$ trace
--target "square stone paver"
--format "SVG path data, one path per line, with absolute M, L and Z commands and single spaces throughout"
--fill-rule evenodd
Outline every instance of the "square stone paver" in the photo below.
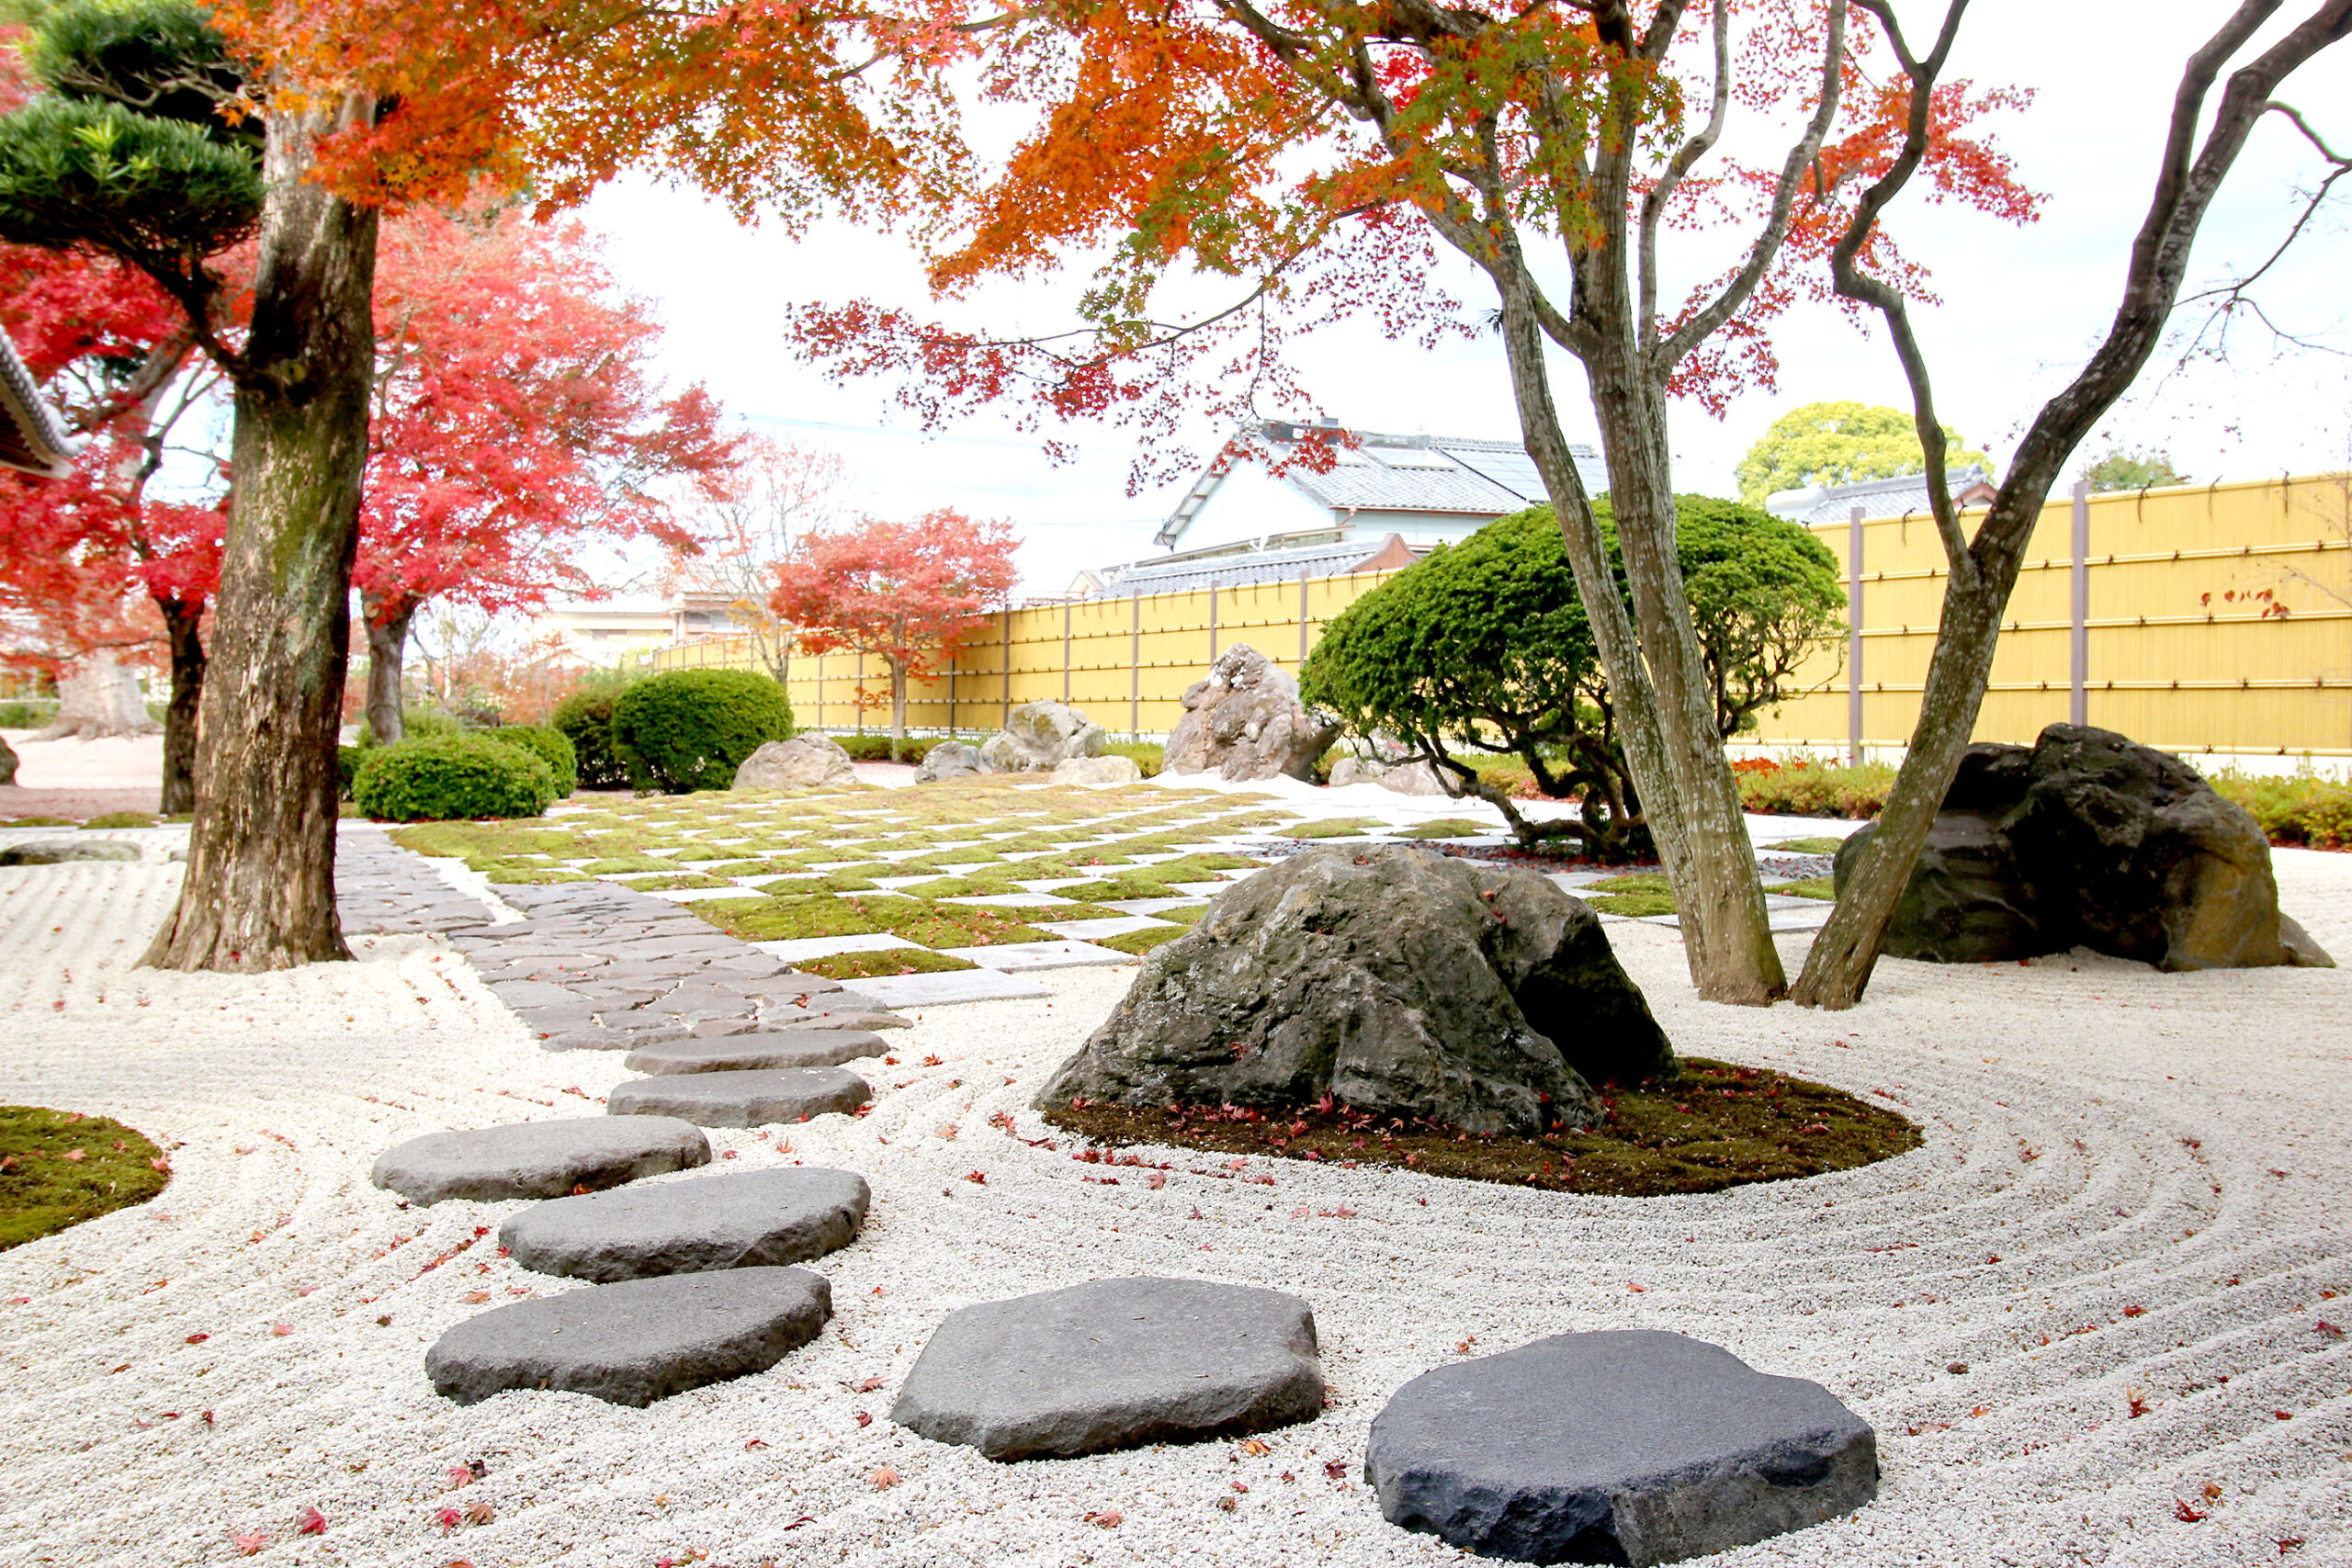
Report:
M 1174 909 L 1201 908 L 1208 902 L 1206 897 L 1185 896 L 1127 900 L 1100 901 L 1096 907 L 1117 910 L 1131 916 L 1149 916 Z
M 1125 915 L 1118 918 L 1065 921 L 1029 921 L 1036 928 L 1059 936 L 1087 941 L 1128 934 L 1140 931 L 1166 928 L 1178 923 L 1155 919 L 1146 915 Z
M 938 900 L 944 902 L 983 907 L 1013 908 L 1042 908 L 1070 905 L 1073 901 L 1046 894 L 1028 892 L 959 897 Z
M 1138 964 L 1137 956 L 1082 941 L 1066 940 L 1057 942 L 1007 943 L 936 950 L 945 956 L 963 959 L 992 969 L 1012 972 L 1101 964 Z
M 886 932 L 877 933 L 792 939 L 756 942 L 751 945 L 787 964 L 835 954 L 915 947 L 919 944 Z
M 952 1004 L 958 1002 L 1043 997 L 1052 994 L 1043 987 L 994 969 L 912 974 L 895 976 L 860 978 L 857 984 L 860 993 L 888 1008 L 899 1009 Z

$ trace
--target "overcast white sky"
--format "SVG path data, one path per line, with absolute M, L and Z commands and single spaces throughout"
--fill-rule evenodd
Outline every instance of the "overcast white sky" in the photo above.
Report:
M 695 196 L 635 180 L 598 195 L 584 216 L 608 238 L 607 259 L 625 288 L 653 301 L 668 329 L 661 366 L 673 382 L 703 381 L 731 413 L 798 444 L 837 451 L 848 465 L 850 506 L 899 516 L 948 504 L 1016 524 L 1027 591 L 1057 592 L 1078 567 L 1144 557 L 1173 493 L 1125 494 L 1131 444 L 1103 426 L 1071 430 L 1082 459 L 1057 468 L 1006 423 L 987 415 L 925 437 L 893 405 L 887 383 L 831 384 L 794 358 L 783 323 L 795 305 L 861 298 L 925 308 L 918 261 L 900 239 L 827 226 L 797 241 L 742 227 Z M 2039 404 L 2075 370 L 2112 314 L 2124 260 L 2148 196 L 2155 150 L 2183 57 L 2232 6 L 2219 0 L 1979 0 L 1964 28 L 1954 74 L 2034 88 L 2036 103 L 2001 124 L 2026 182 L 2051 196 L 2043 220 L 2023 230 L 1911 200 L 1893 219 L 1910 254 L 1931 264 L 1943 305 L 1920 313 L 1945 420 L 1999 461 Z M 2352 458 L 2352 372 L 2335 354 L 2285 353 L 2252 331 L 2238 338 L 2233 363 L 2161 378 L 2163 357 L 2109 424 L 2114 440 L 2165 449 L 2199 481 L 2338 466 Z M 1518 438 L 1498 345 L 1489 337 L 1425 354 L 1363 326 L 1332 332 L 1299 351 L 1325 412 L 1360 428 Z M 1673 426 L 1679 488 L 1735 494 L 1732 466 L 1773 419 L 1800 403 L 1843 397 L 1908 407 L 1891 353 L 1831 311 L 1792 316 L 1780 333 L 1783 372 L 1778 390 L 1744 396 L 1722 422 L 1687 406 Z M 2190 274 L 2192 289 L 2267 255 L 2290 220 L 2297 186 L 2316 178 L 2318 159 L 2275 115 L 2259 130 L 2205 227 Z M 2281 327 L 2352 349 L 2345 209 L 2341 197 L 2265 286 L 2262 299 Z M 1081 276 L 994 290 L 952 316 L 993 329 L 1048 330 L 1065 323 Z M 2352 42 L 2291 80 L 2286 94 L 2336 146 L 2352 145 Z M 1591 438 L 1579 374 L 1563 359 L 1556 382 L 1572 438 Z M 1448 283 L 1479 309 L 1488 300 L 1466 268 Z M 1713 271 L 1713 252 L 1685 265 Z

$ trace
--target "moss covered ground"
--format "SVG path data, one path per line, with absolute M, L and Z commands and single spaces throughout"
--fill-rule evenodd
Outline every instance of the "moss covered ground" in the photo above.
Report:
M 12 1247 L 158 1195 L 170 1179 L 163 1150 L 142 1134 L 110 1118 L 37 1107 L 0 1106 L 0 1250 Z

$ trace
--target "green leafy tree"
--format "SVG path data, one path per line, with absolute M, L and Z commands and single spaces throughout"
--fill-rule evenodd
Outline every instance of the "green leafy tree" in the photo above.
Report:
M 1835 485 L 1924 472 L 1926 465 L 1915 420 L 1909 412 L 1852 401 L 1828 401 L 1804 405 L 1775 421 L 1736 468 L 1743 503 L 1760 507 L 1771 493 L 1819 484 Z M 1963 448 L 1961 435 L 1943 426 L 1949 467 L 1979 464 L 1991 472 L 1991 458 L 1984 452 Z
M 1573 836 L 1592 857 L 1616 860 L 1647 849 L 1648 838 L 1590 623 L 1551 508 L 1540 505 L 1489 525 L 1458 546 L 1446 547 L 1363 597 L 1329 625 L 1301 673 L 1305 700 L 1335 712 L 1359 737 L 1389 736 L 1431 763 L 1449 792 L 1494 803 L 1523 843 Z M 1677 548 L 1722 736 L 1753 726 L 1755 713 L 1783 699 L 1804 654 L 1842 629 L 1836 558 L 1804 528 L 1739 503 L 1697 496 L 1677 497 Z M 1577 800 L 1575 818 L 1531 821 L 1465 758 L 1479 753 L 1518 756 L 1544 795 Z M 1594 506 L 1621 598 L 1630 598 L 1613 517 L 1604 499 Z
M 2190 478 L 2175 468 L 2166 452 L 2156 450 L 2143 452 L 2118 446 L 2086 466 L 2080 476 L 2096 491 L 2133 490 L 2188 483 Z

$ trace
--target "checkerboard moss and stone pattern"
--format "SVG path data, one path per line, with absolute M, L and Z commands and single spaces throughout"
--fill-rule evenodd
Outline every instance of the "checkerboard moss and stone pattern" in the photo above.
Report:
M 1297 818 L 1261 796 L 1140 788 L 1108 791 L 1061 789 L 999 776 L 895 791 L 855 789 L 766 794 L 719 792 L 565 810 L 536 822 L 436 824 L 400 830 L 401 842 L 424 853 L 456 855 L 503 887 L 601 882 L 659 897 L 745 942 L 794 942 L 800 972 L 840 981 L 968 967 L 970 960 L 933 951 L 1035 943 L 1087 943 L 1085 921 L 1115 921 L 1102 947 L 1135 953 L 1181 932 L 1184 922 L 1164 908 L 1145 911 L 1107 907 L 1111 901 L 1147 900 L 1196 912 L 1216 884 L 1262 863 L 1231 848 Z M 809 952 L 808 942 L 837 938 L 862 951 Z M 876 950 L 870 940 L 883 935 L 905 944 Z

